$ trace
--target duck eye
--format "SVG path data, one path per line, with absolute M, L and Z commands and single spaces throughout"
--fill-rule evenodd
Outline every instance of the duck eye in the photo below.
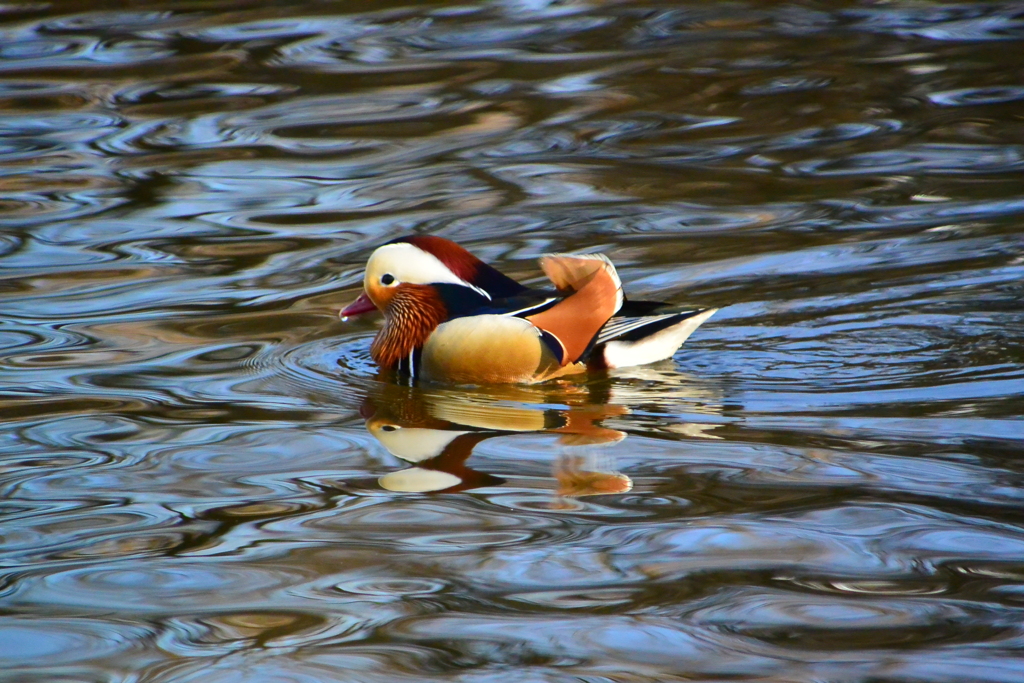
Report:
M 380 430 L 387 432 L 392 432 L 397 431 L 398 427 L 393 425 L 382 425 Z
M 384 274 L 380 279 L 381 284 L 385 286 L 390 286 L 395 282 L 395 278 L 390 274 Z

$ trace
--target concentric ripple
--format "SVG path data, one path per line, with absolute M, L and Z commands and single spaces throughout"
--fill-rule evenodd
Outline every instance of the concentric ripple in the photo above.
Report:
M 1024 193 L 1021 189 L 1024 13 L 1014 3 L 817 3 L 577 2 L 177 4 L 156 0 L 131 9 L 24 3 L 4 6 L 0 38 L 0 674 L 5 681 L 523 681 L 912 681 L 1006 683 L 1021 680 L 1024 612 L 1024 415 Z M 543 286 L 538 257 L 557 252 L 606 253 L 615 262 L 627 298 L 719 309 L 670 360 L 532 386 L 463 386 L 395 380 L 369 357 L 379 315 L 340 321 L 338 312 L 358 295 L 367 258 L 379 244 L 411 233 L 447 236 L 520 281 Z

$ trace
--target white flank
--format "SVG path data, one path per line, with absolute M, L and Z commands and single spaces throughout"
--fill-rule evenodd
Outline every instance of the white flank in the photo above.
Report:
M 604 349 L 604 358 L 609 368 L 616 368 L 653 363 L 671 357 L 675 352 L 698 327 L 715 313 L 719 309 L 709 309 L 649 336 L 633 342 L 612 341 L 607 343 Z

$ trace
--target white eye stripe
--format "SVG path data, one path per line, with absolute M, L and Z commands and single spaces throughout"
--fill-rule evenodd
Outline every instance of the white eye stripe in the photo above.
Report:
M 377 272 L 385 271 L 379 280 L 384 286 L 383 279 L 387 274 L 395 278 L 395 285 L 404 282 L 415 284 L 457 284 L 471 289 L 488 300 L 493 300 L 488 292 L 460 278 L 435 256 L 409 243 L 395 243 L 381 246 L 375 251 L 367 265 L 368 270 L 372 268 Z M 380 268 L 375 268 L 374 262 L 378 262 Z

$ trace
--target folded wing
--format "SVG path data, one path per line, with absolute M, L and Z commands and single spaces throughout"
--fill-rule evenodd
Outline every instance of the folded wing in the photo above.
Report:
M 588 350 L 604 325 L 622 306 L 623 298 L 621 282 L 610 260 L 605 255 L 549 255 L 540 260 L 542 268 L 558 289 L 571 293 L 560 301 L 539 313 L 525 317 L 535 326 L 559 343 L 562 352 L 560 361 L 563 366 L 579 361 Z

